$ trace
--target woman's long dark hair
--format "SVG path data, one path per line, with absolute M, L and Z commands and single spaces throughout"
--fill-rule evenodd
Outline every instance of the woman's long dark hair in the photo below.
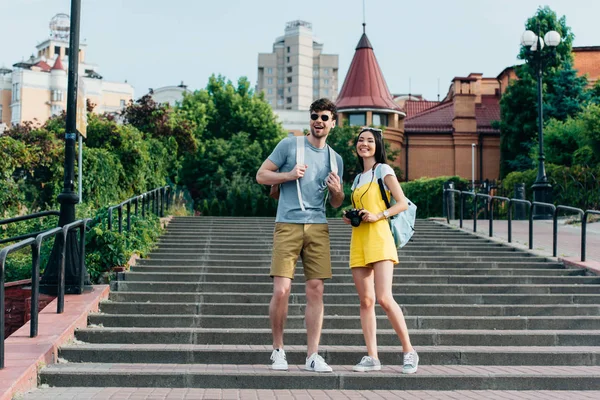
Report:
M 383 138 L 382 131 L 378 129 L 372 128 L 363 128 L 359 133 L 355 139 L 354 143 L 354 147 L 357 154 L 357 158 L 362 172 L 364 169 L 364 162 L 362 157 L 358 153 L 356 149 L 357 144 L 360 137 L 362 133 L 367 132 L 372 132 L 376 146 L 375 153 L 375 158 L 376 164 L 382 164 L 387 163 L 387 159 L 386 154 Z

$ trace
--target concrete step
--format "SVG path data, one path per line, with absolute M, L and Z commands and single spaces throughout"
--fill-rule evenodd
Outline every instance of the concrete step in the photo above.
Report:
M 468 330 L 472 329 L 503 330 L 587 330 L 600 329 L 600 316 L 581 316 L 576 316 L 465 316 L 404 316 L 408 329 Z M 216 307 L 216 311 L 229 311 L 229 314 L 209 314 L 205 312 L 201 315 L 179 315 L 157 314 L 151 315 L 129 314 L 97 314 L 89 316 L 89 322 L 93 324 L 101 324 L 106 327 L 119 327 L 200 328 L 261 329 L 270 327 L 268 315 L 268 306 L 261 307 L 267 310 L 260 315 L 249 315 L 243 312 L 253 308 L 231 305 Z M 357 312 L 358 306 L 347 308 L 355 311 L 355 315 L 325 315 L 322 329 L 361 329 L 361 323 Z M 291 307 L 285 328 L 292 329 L 301 329 L 305 327 L 304 314 L 304 306 Z M 393 329 L 385 315 L 380 315 L 377 319 L 378 329 Z M 212 312 L 211 308 L 207 305 L 207 309 Z
M 548 262 L 547 257 L 522 256 L 518 254 L 512 254 L 492 257 L 490 256 L 472 256 L 450 255 L 432 255 L 423 253 L 419 255 L 411 255 L 403 254 L 400 258 L 401 262 L 405 263 L 426 261 L 427 262 L 443 261 L 467 263 L 468 262 L 516 262 L 525 263 Z M 147 260 L 167 260 L 175 262 L 179 260 L 205 260 L 209 262 L 214 261 L 228 260 L 245 261 L 271 261 L 271 254 L 265 252 L 261 253 L 232 254 L 211 252 L 201 253 L 184 253 L 172 252 L 166 253 L 162 253 L 153 253 L 144 258 Z M 349 253 L 345 252 L 344 253 L 333 251 L 331 255 L 332 260 L 349 262 Z
M 432 305 L 477 307 L 483 305 L 497 305 L 509 307 L 514 306 L 539 305 L 540 307 L 549 305 L 568 308 L 573 305 L 588 305 L 595 306 L 600 304 L 600 293 L 584 294 L 438 294 L 401 294 L 396 292 L 393 297 L 400 305 Z M 157 303 L 163 302 L 176 303 L 180 306 L 184 303 L 190 304 L 193 308 L 196 303 L 270 303 L 271 293 L 206 292 L 202 293 L 168 292 L 140 292 L 112 291 L 109 295 L 109 299 L 113 302 L 133 302 L 144 303 L 148 302 Z M 326 289 L 324 295 L 324 302 L 326 306 L 334 304 L 351 304 L 357 301 L 356 293 L 337 294 L 331 293 Z M 290 304 L 306 304 L 305 293 L 292 293 L 290 297 Z
M 431 261 L 423 260 L 419 261 L 405 262 L 400 257 L 400 263 L 404 266 L 411 268 L 459 268 L 463 267 L 472 268 L 532 268 L 538 267 L 564 268 L 564 265 L 556 262 L 539 261 L 531 263 L 527 262 L 518 262 L 508 261 L 498 262 L 490 260 L 486 261 L 474 261 L 470 262 L 454 261 Z M 254 267 L 265 267 L 265 270 L 268 274 L 271 258 L 266 258 L 263 260 L 206 260 L 190 259 L 172 260 L 150 259 L 141 259 L 137 260 L 137 265 L 154 266 L 193 266 L 197 267 L 210 266 Z M 350 273 L 348 261 L 336 261 L 335 258 L 331 262 L 332 268 L 348 267 L 348 273 Z M 301 266 L 303 262 L 299 261 L 297 266 Z
M 585 367 L 551 366 L 540 368 L 527 366 L 513 367 L 508 371 L 505 367 L 477 366 L 420 366 L 418 374 L 407 376 L 401 375 L 401 365 L 387 366 L 381 371 L 366 373 L 354 373 L 351 365 L 335 366 L 335 372 L 327 374 L 309 373 L 303 371 L 304 365 L 290 365 L 290 370 L 281 372 L 271 371 L 267 365 L 207 364 L 196 364 L 193 368 L 188 364 L 158 364 L 152 370 L 143 364 L 97 364 L 93 363 L 83 364 L 52 364 L 40 372 L 40 383 L 52 386 L 96 386 L 99 382 L 112 387 L 169 387 L 237 388 L 272 389 L 333 389 L 390 390 L 484 390 L 502 388 L 510 388 L 514 390 L 600 390 L 600 367 L 594 366 Z
M 550 268 L 484 268 L 480 269 L 468 268 L 470 264 L 464 264 L 464 268 L 411 268 L 402 263 L 396 266 L 395 270 L 395 274 L 409 275 L 481 275 L 504 276 L 584 276 L 586 271 L 582 269 L 574 268 L 570 269 L 562 268 L 548 269 Z M 211 266 L 193 267 L 195 266 L 157 266 L 138 265 L 130 267 L 130 272 L 141 273 L 196 273 L 200 272 L 213 273 L 242 274 L 265 274 L 267 267 L 233 267 Z M 334 275 L 348 273 L 348 266 L 331 268 Z M 303 269 L 300 267 L 296 267 L 295 274 L 303 274 Z
M 600 294 L 600 285 L 536 284 L 466 284 L 462 283 L 450 284 L 408 283 L 393 283 L 393 293 L 414 294 L 554 294 Z M 272 293 L 272 283 L 268 282 L 227 282 L 223 283 L 215 282 L 158 282 L 126 281 L 111 281 L 111 290 L 137 291 L 178 292 L 198 293 L 219 291 L 228 292 L 257 293 Z M 353 283 L 327 283 L 324 290 L 329 293 L 357 293 Z M 304 292 L 304 285 L 292 285 L 292 293 Z
M 257 249 L 270 252 L 272 248 L 272 242 L 246 243 L 241 243 L 224 241 L 214 242 L 216 241 L 206 242 L 183 242 L 176 240 L 169 240 L 159 239 L 157 246 L 157 250 L 168 249 L 178 250 L 183 249 L 218 249 L 233 250 L 247 252 L 251 252 Z M 489 243 L 460 245 L 447 245 L 441 242 L 436 248 L 436 254 L 438 250 L 440 251 L 477 251 L 481 252 L 496 251 L 517 252 L 521 254 L 527 255 L 528 253 L 513 248 L 505 247 L 502 243 L 491 242 Z M 401 255 L 406 252 L 413 252 L 423 251 L 428 253 L 432 251 L 431 245 L 410 243 L 399 251 Z M 335 251 L 349 251 L 349 242 L 331 243 L 330 248 Z
M 77 331 L 75 336 L 78 340 L 88 343 L 138 344 L 149 343 L 161 344 L 260 345 L 271 345 L 271 329 L 248 329 L 212 328 L 147 328 L 89 327 Z M 458 346 L 597 346 L 600 341 L 600 330 L 570 330 L 566 331 L 556 330 L 459 330 L 426 330 L 410 330 L 411 343 L 416 346 L 435 346 L 439 345 Z M 364 345 L 364 338 L 361 329 L 325 329 L 322 334 L 321 346 L 357 346 Z M 285 345 L 306 345 L 306 329 L 285 329 Z M 382 329 L 377 332 L 379 346 L 397 346 L 399 341 L 395 331 Z
M 181 247 L 177 248 L 173 247 L 160 247 L 150 253 L 152 257 L 159 254 L 171 254 L 175 253 L 181 255 L 185 254 L 202 255 L 225 253 L 230 256 L 235 255 L 241 255 L 245 256 L 266 253 L 271 254 L 271 248 L 267 246 L 242 248 L 226 248 L 228 247 L 217 248 L 210 246 L 203 246 L 195 248 Z M 494 250 L 484 251 L 470 251 L 440 250 L 435 252 L 435 256 L 483 257 L 511 257 L 536 258 L 532 254 L 510 250 L 505 250 L 499 247 L 498 251 Z M 424 257 L 429 255 L 430 251 L 409 249 L 400 251 L 402 258 L 413 256 Z M 348 255 L 351 251 L 346 245 L 346 248 L 331 248 L 331 255 Z
M 566 305 L 488 305 L 466 304 L 462 305 L 452 304 L 412 304 L 400 306 L 405 316 L 440 316 L 444 317 L 457 316 L 494 316 L 515 317 L 582 316 L 600 316 L 600 304 L 586 305 L 573 304 Z M 108 301 L 101 303 L 100 310 L 103 314 L 90 314 L 91 324 L 98 317 L 104 314 L 184 315 L 213 316 L 217 315 L 226 316 L 235 315 L 260 316 L 267 317 L 269 304 L 268 302 L 258 303 L 243 302 L 239 303 L 228 303 L 200 302 L 196 303 L 144 302 L 124 302 Z M 325 315 L 330 316 L 358 316 L 358 299 L 354 295 L 346 304 L 337 304 L 325 303 Z M 304 315 L 305 305 L 304 301 L 296 303 L 293 300 L 289 306 L 289 315 Z M 383 310 L 377 305 L 375 309 L 378 315 L 385 316 Z
M 527 276 L 523 275 L 517 276 L 504 276 L 462 275 L 458 276 L 452 275 L 413 275 L 403 274 L 401 270 L 397 270 L 394 274 L 394 279 L 405 284 L 416 283 L 439 284 L 496 284 L 503 285 L 512 284 L 516 285 L 539 284 L 547 284 L 588 285 L 592 284 L 600 286 L 600 277 L 592 276 Z M 155 282 L 204 282 L 208 283 L 213 282 L 264 282 L 271 283 L 272 279 L 266 273 L 256 274 L 247 273 L 239 275 L 227 273 L 207 273 L 157 272 L 153 273 L 145 272 L 126 272 L 121 275 L 121 280 L 140 282 L 146 281 Z M 347 274 L 332 275 L 332 283 L 353 283 L 352 275 Z
M 265 346 L 255 345 L 247 346 L 242 352 L 238 346 L 219 345 L 215 346 L 196 345 L 130 344 L 87 344 L 62 346 L 58 356 L 71 363 L 114 363 L 209 364 L 268 364 L 271 351 Z M 499 348 L 456 346 L 421 346 L 417 348 L 421 365 L 501 365 L 522 366 L 526 365 L 537 366 L 549 365 L 558 366 L 600 366 L 600 347 L 558 347 L 554 346 L 518 347 L 507 346 Z M 337 347 L 321 346 L 320 353 L 332 366 L 356 364 L 366 352 L 365 346 L 351 346 Z M 402 346 L 380 346 L 378 350 L 380 362 L 385 366 L 402 364 Z M 290 364 L 302 364 L 306 357 L 306 348 L 302 346 L 288 346 L 286 350 L 286 358 Z

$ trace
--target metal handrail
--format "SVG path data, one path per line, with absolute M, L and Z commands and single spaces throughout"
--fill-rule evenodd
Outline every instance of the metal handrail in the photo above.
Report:
M 508 202 L 508 242 L 512 243 L 512 207 L 516 204 L 524 204 L 528 206 L 529 218 L 529 249 L 533 249 L 533 211 L 536 206 L 551 208 L 553 217 L 553 257 L 557 257 L 558 213 L 560 210 L 571 211 L 578 213 L 582 219 L 581 248 L 581 262 L 586 261 L 587 218 L 589 214 L 600 215 L 600 211 L 596 210 L 588 210 L 584 212 L 582 209 L 563 205 L 555 205 L 550 203 L 538 202 L 499 196 L 495 196 L 469 191 L 462 191 L 454 189 L 449 189 L 443 188 L 443 195 L 448 196 L 452 193 L 458 193 L 460 197 L 460 215 L 459 226 L 463 229 L 464 209 L 464 198 L 471 195 L 474 199 L 473 222 L 473 231 L 477 233 L 477 215 L 478 197 L 488 198 L 489 210 L 489 237 L 493 236 L 493 214 L 495 200 Z M 450 202 L 446 197 L 447 214 L 447 223 L 450 223 Z
M 5 247 L 0 252 L 0 369 L 4 369 L 4 359 L 5 357 L 4 350 L 5 332 L 4 334 L 5 326 L 5 261 L 7 256 L 11 253 L 26 247 L 31 246 L 35 243 L 35 239 L 30 238 Z
M 76 229 L 80 229 L 80 259 L 79 264 L 80 284 L 80 292 L 83 292 L 85 269 L 85 238 L 86 226 L 92 219 L 83 219 L 41 233 L 35 238 L 29 238 L 14 244 L 5 247 L 0 250 L 0 310 L 3 310 L 0 314 L 0 369 L 4 368 L 4 343 L 5 339 L 4 335 L 5 323 L 4 311 L 5 307 L 5 265 L 8 254 L 31 245 L 32 253 L 32 285 L 31 306 L 30 337 L 36 337 L 38 333 L 39 293 L 39 285 L 40 253 L 43 241 L 50 237 L 62 238 L 62 242 L 60 246 L 60 267 L 58 271 L 57 309 L 57 313 L 64 313 L 65 279 L 66 242 L 69 231 Z
M 169 185 L 157 188 L 136 196 L 130 198 L 118 204 L 108 208 L 108 230 L 112 230 L 113 220 L 113 210 L 117 209 L 118 230 L 119 234 L 123 232 L 123 207 L 126 206 L 127 220 L 127 230 L 131 231 L 131 202 L 135 203 L 134 209 L 135 215 L 138 215 L 138 204 L 141 199 L 142 204 L 141 209 L 143 218 L 146 214 L 146 210 L 164 218 L 165 204 L 166 201 L 166 209 L 168 209 L 170 203 L 169 194 L 173 192 Z
M 0 220 L 0 225 L 3 225 L 11 223 L 19 222 L 31 219 L 41 218 L 47 216 L 59 216 L 61 212 L 52 210 L 50 211 L 45 211 L 22 216 L 20 216 L 2 220 Z M 19 241 L 29 238 L 33 238 L 45 231 L 39 231 L 32 233 L 26 234 L 10 238 L 0 240 L 0 244 Z

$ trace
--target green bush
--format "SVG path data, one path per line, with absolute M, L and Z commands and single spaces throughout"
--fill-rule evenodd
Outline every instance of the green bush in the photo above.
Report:
M 413 181 L 401 183 L 402 188 L 407 198 L 417 205 L 417 218 L 443 217 L 443 182 L 450 181 L 454 182 L 454 187 L 457 188 L 465 187 L 468 183 L 466 179 L 455 176 L 451 177 L 426 178 L 421 178 Z
M 123 226 L 123 232 L 119 234 L 117 225 L 113 224 L 113 229 L 109 231 L 107 223 L 108 215 L 107 209 L 102 209 L 91 224 L 91 228 L 86 237 L 86 264 L 88 272 L 93 282 L 97 282 L 101 276 L 112 268 L 118 266 L 125 266 L 132 254 L 136 253 L 143 257 L 147 255 L 153 248 L 162 230 L 158 216 L 149 213 L 144 217 L 131 215 L 131 231 L 127 231 L 125 222 Z
M 549 180 L 552 186 L 553 203 L 556 205 L 560 204 L 584 209 L 600 209 L 600 167 L 591 168 L 579 166 L 568 167 L 564 166 L 550 164 L 546 164 L 546 172 Z M 531 201 L 533 200 L 533 191 L 532 186 L 536 179 L 537 175 L 537 169 L 533 169 L 521 172 L 512 172 L 502 181 L 502 187 L 512 194 L 508 197 L 513 197 L 514 188 L 514 184 L 519 183 L 525 183 L 526 194 L 526 198 Z

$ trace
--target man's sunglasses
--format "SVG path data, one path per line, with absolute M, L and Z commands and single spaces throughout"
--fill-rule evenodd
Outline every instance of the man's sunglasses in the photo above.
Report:
M 325 114 L 319 115 L 315 113 L 313 113 L 312 115 L 311 113 L 311 118 L 313 121 L 317 121 L 319 118 L 320 117 L 323 122 L 324 122 L 328 121 L 330 117 L 329 116 Z
M 368 131 L 374 134 L 382 134 L 382 130 L 377 128 L 367 127 L 362 127 L 360 133 L 367 131 Z

